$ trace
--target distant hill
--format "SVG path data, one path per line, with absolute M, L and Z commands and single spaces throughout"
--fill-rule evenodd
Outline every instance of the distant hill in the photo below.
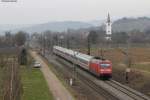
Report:
M 87 28 L 93 26 L 93 25 L 88 23 L 75 21 L 65 21 L 63 22 L 52 22 L 41 24 L 35 25 L 28 27 L 23 28 L 14 30 L 15 31 L 23 30 L 24 31 L 32 33 L 35 32 L 41 32 L 49 30 L 56 32 L 55 31 L 59 32 L 66 31 L 68 29 L 74 29 Z
M 113 22 L 112 26 L 112 30 L 115 32 L 121 32 L 119 31 L 127 32 L 135 30 L 138 30 L 142 32 L 150 28 L 150 18 L 145 17 L 141 17 L 139 18 L 123 18 Z
M 56 32 L 56 31 L 59 32 L 66 31 L 68 29 L 72 29 L 76 30 L 80 29 L 93 30 L 97 30 L 101 28 L 102 29 L 105 30 L 105 20 L 94 20 L 92 21 L 86 22 L 74 21 L 70 21 L 50 22 L 41 24 L 31 25 L 0 25 L 0 34 L 2 34 L 6 31 L 10 31 L 14 33 L 21 30 L 24 31 L 31 33 L 36 32 L 41 32 L 49 30 Z M 116 32 L 127 32 L 135 30 L 144 31 L 148 29 L 150 29 L 150 18 L 145 17 L 142 17 L 138 18 L 124 18 L 117 20 L 113 21 L 112 28 L 113 31 Z M 101 24 L 101 27 L 100 26 Z
M 6 24 L 0 24 L 0 34 L 4 34 L 4 32 L 9 31 L 15 30 L 16 29 L 20 29 L 24 27 L 28 27 L 32 25 L 24 24 L 19 24 L 21 25 L 17 24 L 19 25 Z
M 94 20 L 87 22 L 91 24 L 94 26 L 100 26 L 105 23 L 105 20 Z

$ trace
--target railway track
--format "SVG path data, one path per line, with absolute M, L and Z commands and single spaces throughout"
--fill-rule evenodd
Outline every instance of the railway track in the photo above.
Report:
M 109 80 L 111 81 L 104 82 L 106 83 L 120 91 L 132 98 L 134 100 L 150 100 L 149 97 L 146 96 L 141 93 L 134 90 L 124 85 L 120 84 L 120 83 L 113 80 Z
M 89 80 L 86 76 L 86 78 L 81 75 L 79 76 L 81 80 L 82 78 L 82 81 L 94 90 L 100 95 L 104 96 L 106 99 L 107 100 L 120 100 L 117 98 L 113 95 L 109 93 L 104 89 L 100 87 L 100 86 L 96 84 L 91 80 Z
M 97 85 L 97 89 L 100 88 L 106 91 L 108 91 L 106 92 L 112 95 L 109 97 L 108 98 L 112 100 L 112 97 L 114 97 L 118 99 L 119 100 L 150 100 L 150 98 L 139 92 L 126 86 L 119 83 L 115 81 L 110 79 L 110 80 L 103 81 L 98 79 L 93 76 L 88 74 L 88 73 L 83 72 L 83 70 L 78 69 L 78 72 L 81 73 L 83 73 L 81 74 L 85 76 L 83 77 L 87 79 L 87 77 L 89 81 L 92 81 L 93 85 L 94 83 L 96 87 Z M 99 93 L 101 93 L 100 91 Z
M 110 80 L 103 81 L 98 79 L 91 75 L 85 73 L 81 70 L 80 69 L 80 73 L 85 74 L 84 77 L 91 79 L 93 83 L 97 85 L 97 87 L 103 88 L 103 89 L 115 97 L 120 100 L 150 100 L 150 98 L 143 94 L 139 92 L 124 85 L 120 84 L 120 83 L 110 79 Z
M 81 69 L 77 67 L 76 72 L 77 70 L 78 78 L 81 80 L 95 91 L 100 95 L 104 96 L 107 100 L 150 100 L 150 98 L 139 92 L 130 88 L 115 81 L 114 80 L 104 81 L 98 79 L 92 75 L 90 75 L 90 74 L 86 72 L 88 71 L 81 70 Z M 68 63 L 63 59 L 58 58 L 60 63 L 61 60 L 61 64 L 63 61 L 64 67 L 66 70 L 70 70 L 73 69 L 68 67 L 68 66 L 72 67 L 72 64 Z
M 118 99 L 114 96 L 109 93 L 105 90 L 96 84 L 91 80 L 90 81 L 88 77 L 85 77 L 80 73 L 81 69 L 77 69 L 77 79 L 81 81 L 97 93 L 95 94 L 101 96 L 105 98 L 105 100 L 120 100 Z M 63 69 L 62 69 L 66 74 L 68 72 L 70 74 L 74 73 L 72 71 L 73 68 L 71 67 L 73 67 L 72 64 L 69 63 L 63 60 L 64 59 L 54 58 L 58 60 L 56 61 L 52 61 L 52 60 L 48 62 L 54 63 L 52 64 L 56 64 L 57 61 L 57 66 L 60 66 L 62 68 L 59 64 L 63 65 Z

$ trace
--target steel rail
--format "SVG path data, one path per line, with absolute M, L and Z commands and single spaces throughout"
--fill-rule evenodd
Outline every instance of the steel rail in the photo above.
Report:
M 112 80 L 110 80 L 104 83 L 108 84 L 122 92 L 126 94 L 135 100 L 150 100 L 149 97 L 148 97 L 137 91 L 136 91 L 133 89 L 121 84 L 118 82 L 111 79 Z

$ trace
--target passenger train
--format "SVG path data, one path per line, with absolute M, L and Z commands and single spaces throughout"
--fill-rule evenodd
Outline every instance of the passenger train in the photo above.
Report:
M 53 52 L 54 54 L 63 58 L 75 64 L 80 66 L 82 68 L 99 77 L 103 77 L 110 78 L 112 77 L 112 65 L 111 61 L 104 59 L 102 59 L 98 57 L 90 56 L 76 51 L 70 50 L 72 49 L 68 49 L 58 46 L 54 46 L 53 48 Z

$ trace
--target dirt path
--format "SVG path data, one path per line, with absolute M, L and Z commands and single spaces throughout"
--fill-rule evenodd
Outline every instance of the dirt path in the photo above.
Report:
M 33 58 L 34 57 L 37 61 L 41 62 L 42 65 L 41 70 L 46 80 L 50 91 L 52 91 L 53 95 L 54 96 L 56 100 L 74 100 L 74 99 L 67 89 L 65 88 L 55 75 L 56 74 L 53 74 L 51 70 L 50 70 L 48 66 L 40 57 L 40 56 L 37 55 L 36 52 L 30 51 L 30 52 Z

